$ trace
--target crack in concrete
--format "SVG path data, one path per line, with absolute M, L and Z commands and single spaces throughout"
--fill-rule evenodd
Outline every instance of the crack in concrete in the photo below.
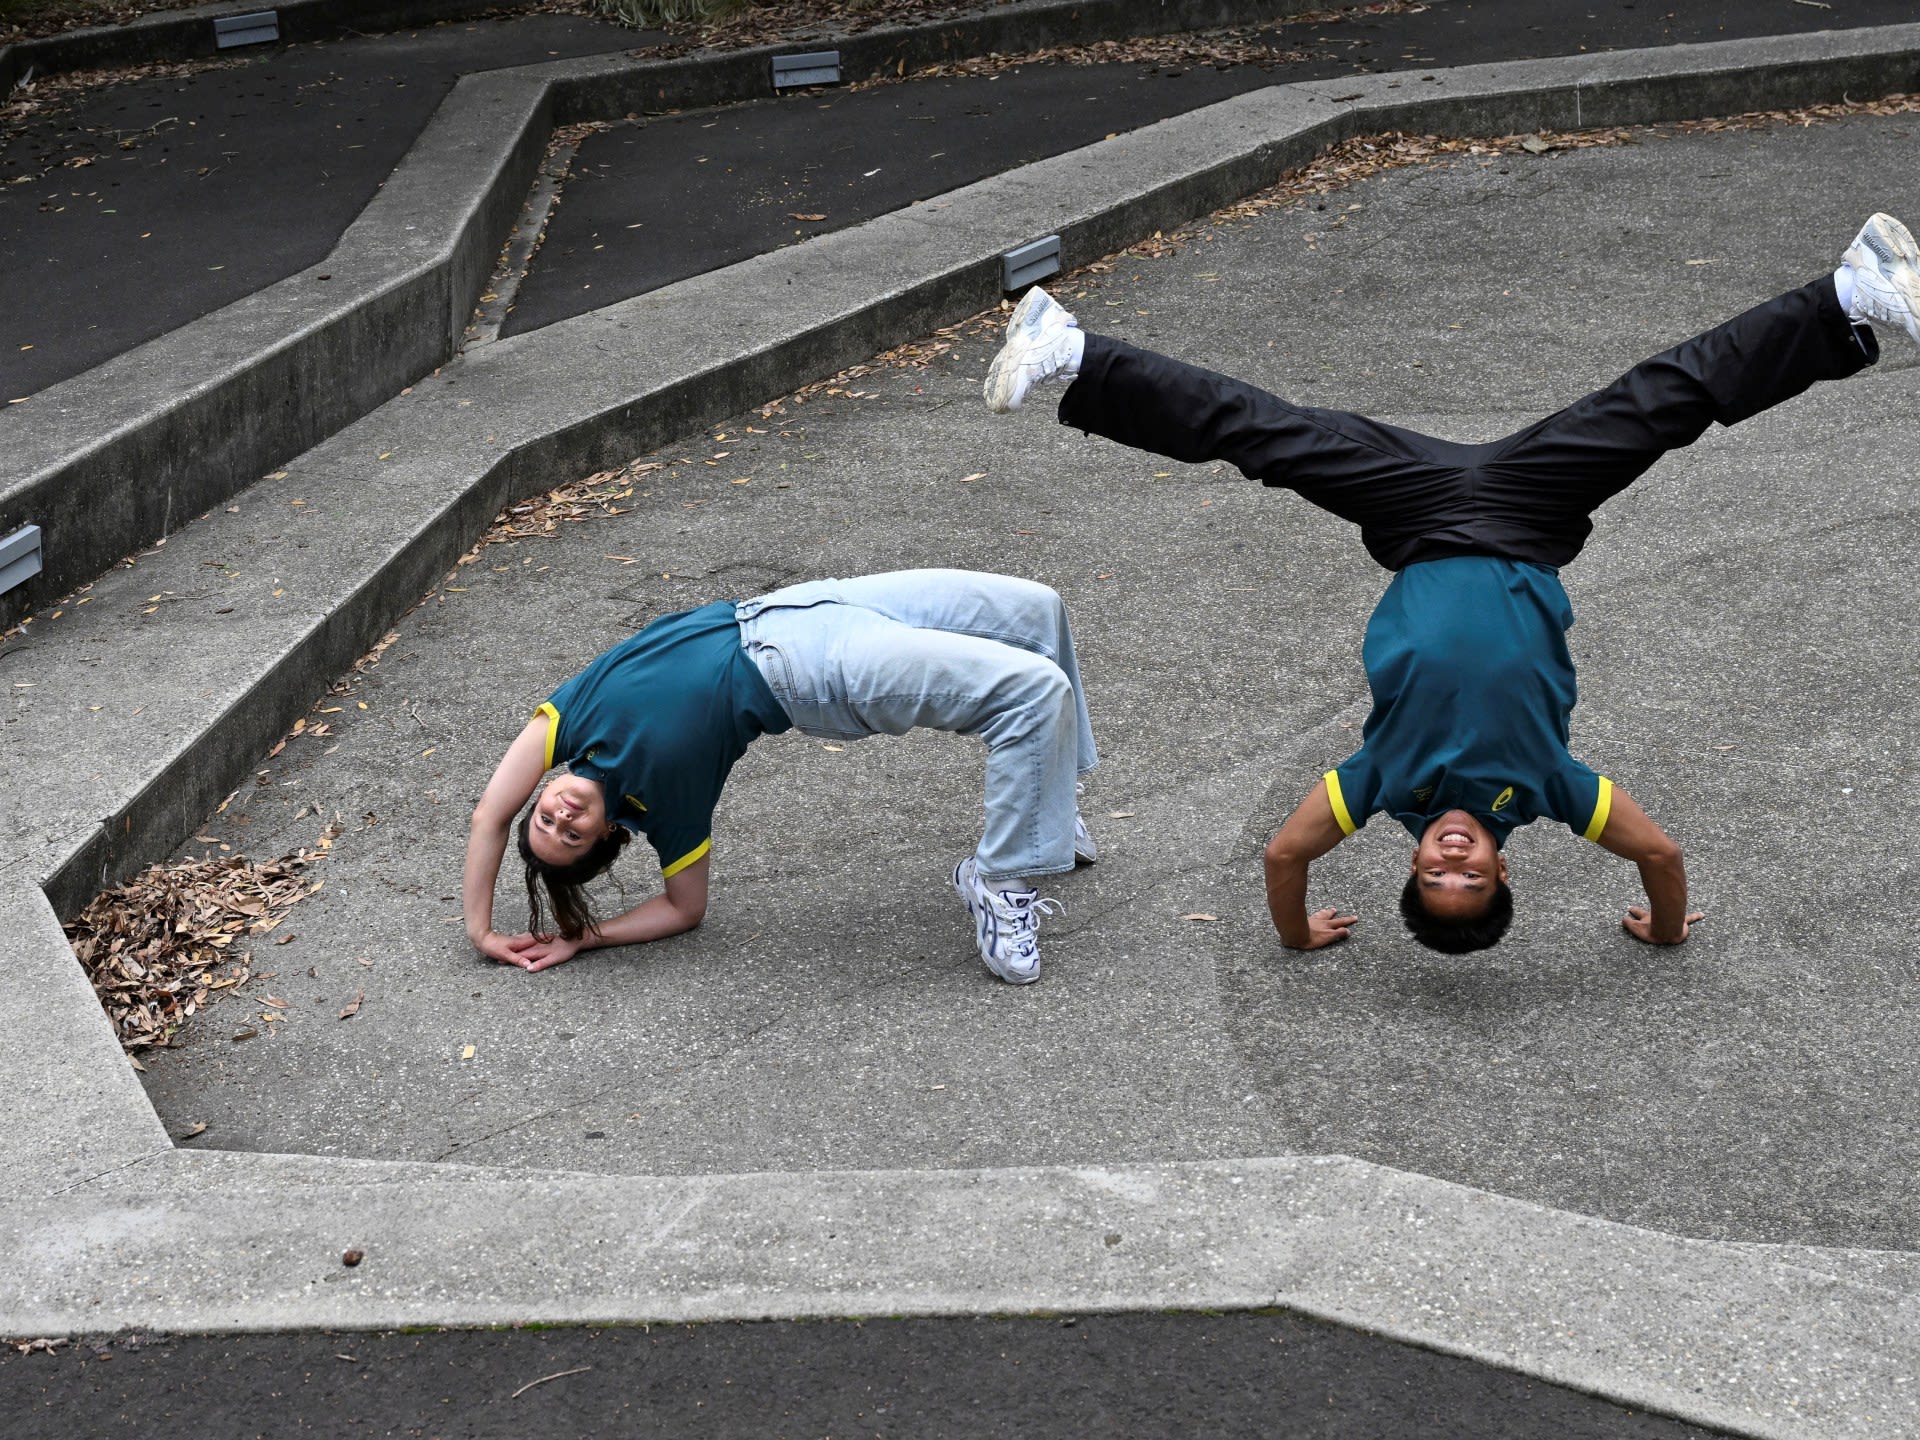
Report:
M 106 1178 L 163 1156 L 175 1153 L 176 1147 L 170 1144 L 144 1153 L 124 1162 L 87 1176 L 66 1186 L 48 1192 L 47 1198 L 55 1198 L 77 1192 Z

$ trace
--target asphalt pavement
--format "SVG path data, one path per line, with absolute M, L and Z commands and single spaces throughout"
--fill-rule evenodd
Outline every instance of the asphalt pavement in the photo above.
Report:
M 1287 1437 L 1291 1440 L 1536 1440 L 1700 1440 L 1712 1432 L 1448 1356 L 1284 1314 L 1229 1318 L 1192 1315 L 958 1318 L 420 1333 L 317 1333 L 192 1337 L 124 1335 L 88 1340 L 54 1353 L 0 1352 L 0 1396 L 11 1440 L 61 1440 L 116 1434 L 488 1437 L 661 1435 L 776 1440 L 852 1437 L 1187 1436 Z

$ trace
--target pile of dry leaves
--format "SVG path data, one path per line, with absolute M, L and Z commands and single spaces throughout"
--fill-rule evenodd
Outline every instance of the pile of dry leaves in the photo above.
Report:
M 459 565 L 472 564 L 488 546 L 557 535 L 559 523 L 584 519 L 594 515 L 617 516 L 627 512 L 619 503 L 635 494 L 634 479 L 640 474 L 663 468 L 660 463 L 637 462 L 621 470 L 600 472 L 581 480 L 536 495 L 503 509 L 473 548 L 460 558 Z
M 97 896 L 65 931 L 126 1051 L 167 1045 L 183 1022 L 207 1004 L 211 997 L 252 977 L 246 942 L 274 930 L 296 903 L 321 887 L 304 873 L 325 855 L 339 830 L 330 826 L 315 847 L 259 864 L 232 856 L 152 866 L 120 887 Z

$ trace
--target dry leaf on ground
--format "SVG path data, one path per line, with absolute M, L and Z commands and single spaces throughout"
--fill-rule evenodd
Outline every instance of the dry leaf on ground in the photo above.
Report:
M 324 854 L 304 850 L 257 864 L 236 856 L 151 866 L 130 881 L 97 897 L 65 928 L 75 954 L 96 991 L 122 1045 L 127 1050 L 168 1045 L 181 1024 L 218 993 L 250 978 L 250 954 L 235 947 L 275 926 L 309 890 L 302 874 Z

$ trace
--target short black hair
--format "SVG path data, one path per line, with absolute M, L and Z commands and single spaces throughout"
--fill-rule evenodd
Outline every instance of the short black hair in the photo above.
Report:
M 1410 875 L 1400 895 L 1400 910 L 1407 929 L 1421 945 L 1441 953 L 1457 955 L 1488 948 L 1498 943 L 1510 925 L 1514 913 L 1511 887 L 1503 880 L 1496 880 L 1491 902 L 1479 915 L 1461 919 L 1433 915 L 1424 906 L 1418 875 Z

